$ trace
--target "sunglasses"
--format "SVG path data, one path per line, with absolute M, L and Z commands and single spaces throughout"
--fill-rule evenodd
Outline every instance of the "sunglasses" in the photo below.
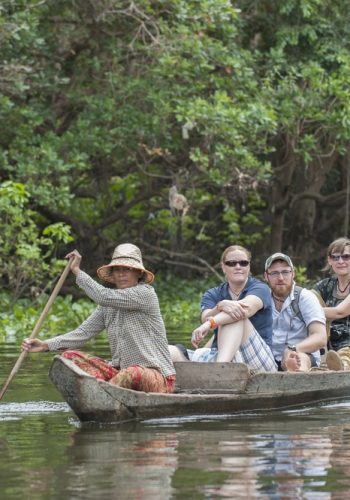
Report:
M 241 267 L 247 267 L 250 263 L 250 261 L 246 260 L 238 260 L 240 261 L 232 260 L 227 260 L 229 261 L 224 261 L 224 264 L 229 267 L 235 267 L 238 265 Z
M 330 254 L 329 256 L 332 261 L 339 261 L 341 259 L 346 262 L 350 260 L 350 254 Z

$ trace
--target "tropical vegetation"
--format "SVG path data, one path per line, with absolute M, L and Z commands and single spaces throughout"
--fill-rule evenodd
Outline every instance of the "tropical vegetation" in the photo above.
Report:
M 229 243 L 241 243 L 253 251 L 253 271 L 260 274 L 265 256 L 278 249 L 290 253 L 308 280 L 319 274 L 328 242 L 349 232 L 350 152 L 350 15 L 341 0 L 287 0 L 283 2 L 243 0 L 2 0 L 0 9 L 0 240 L 0 277 L 2 290 L 9 292 L 11 305 L 20 299 L 35 300 L 49 289 L 67 251 L 75 247 L 82 251 L 84 268 L 94 274 L 97 265 L 107 260 L 117 242 L 130 241 L 140 245 L 146 257 L 146 262 L 158 275 L 195 280 L 218 278 L 220 253 Z M 67 287 L 65 293 L 76 294 L 75 290 Z

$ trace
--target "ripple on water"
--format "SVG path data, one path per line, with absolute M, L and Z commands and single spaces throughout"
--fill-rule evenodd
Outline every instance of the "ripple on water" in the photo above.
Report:
M 0 404 L 0 420 L 19 420 L 27 416 L 41 414 L 45 413 L 46 414 L 56 412 L 67 412 L 71 411 L 69 407 L 66 403 L 62 402 L 38 401 L 29 402 L 19 403 L 15 402 L 6 404 Z

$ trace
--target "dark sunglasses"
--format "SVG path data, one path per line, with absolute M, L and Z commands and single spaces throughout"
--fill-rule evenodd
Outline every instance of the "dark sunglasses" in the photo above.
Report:
M 332 261 L 339 261 L 341 259 L 346 262 L 350 260 L 350 254 L 330 254 L 329 256 Z
M 229 267 L 234 267 L 238 265 L 241 267 L 247 267 L 250 263 L 250 261 L 246 260 L 238 260 L 240 261 L 232 260 L 227 260 L 229 261 L 224 261 L 224 264 Z

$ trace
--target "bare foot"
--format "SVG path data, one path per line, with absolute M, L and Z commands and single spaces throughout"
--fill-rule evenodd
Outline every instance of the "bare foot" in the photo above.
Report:
M 291 371 L 295 372 L 296 371 L 300 371 L 301 363 L 300 357 L 298 353 L 293 351 L 290 351 L 286 357 L 284 363 L 285 366 L 287 371 Z

